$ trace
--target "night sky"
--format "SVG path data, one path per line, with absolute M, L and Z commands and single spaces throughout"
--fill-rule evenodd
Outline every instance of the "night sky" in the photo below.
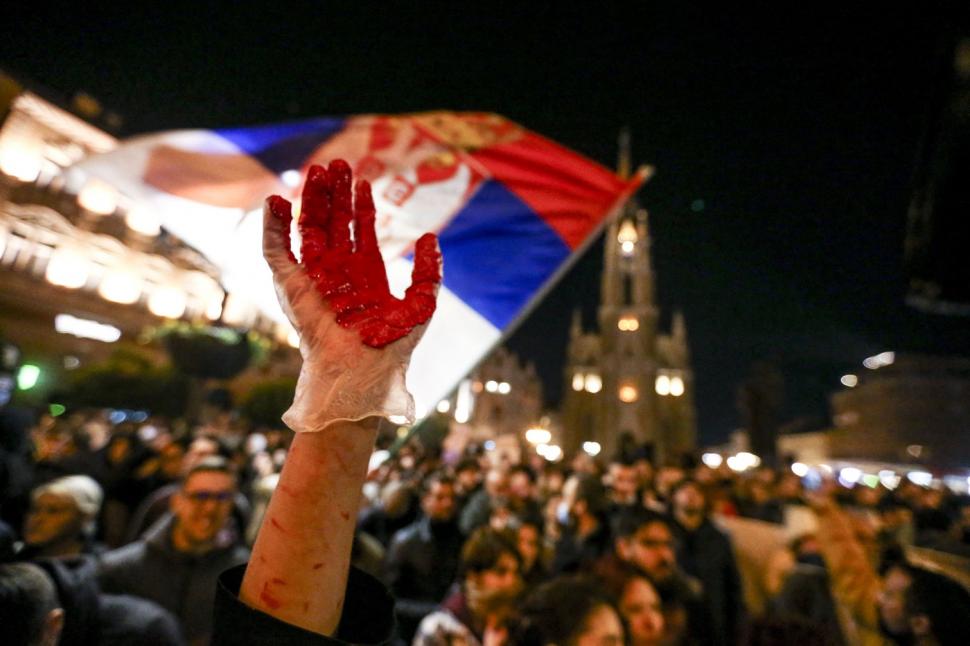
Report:
M 923 314 L 904 306 L 903 240 L 910 179 L 937 74 L 936 47 L 948 21 L 912 8 L 895 13 L 826 13 L 817 5 L 775 13 L 776 3 L 730 15 L 667 3 L 635 10 L 614 5 L 568 9 L 561 3 L 475 9 L 462 3 L 422 3 L 422 11 L 407 11 L 405 3 L 278 3 L 264 5 L 168 2 L 154 10 L 113 12 L 77 8 L 59 11 L 23 2 L 5 10 L 0 67 L 64 98 L 84 89 L 124 117 L 123 135 L 166 129 L 256 124 L 325 115 L 441 109 L 495 111 L 608 165 L 615 165 L 617 132 L 631 127 L 635 162 L 653 164 L 658 171 L 639 196 L 651 214 L 654 266 L 665 326 L 674 306 L 685 312 L 694 358 L 701 441 L 721 441 L 740 424 L 734 393 L 756 360 L 771 360 L 785 376 L 786 418 L 824 424 L 828 393 L 867 356 L 887 349 L 970 355 L 970 321 Z M 588 326 L 595 320 L 602 245 L 595 245 L 508 343 L 514 350 L 535 361 L 547 384 L 547 400 L 558 403 L 570 310 L 582 306 Z

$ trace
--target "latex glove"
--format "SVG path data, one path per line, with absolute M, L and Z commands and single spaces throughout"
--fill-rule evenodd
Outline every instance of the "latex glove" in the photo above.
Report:
M 302 209 L 298 224 L 302 239 L 299 264 L 290 248 L 291 203 L 279 196 L 268 197 L 264 209 L 263 254 L 272 271 L 278 300 L 299 335 L 303 363 L 293 403 L 282 420 L 296 432 L 320 431 L 333 422 L 359 420 L 372 416 L 402 416 L 414 421 L 414 403 L 404 381 L 411 354 L 435 309 L 437 292 L 441 277 L 441 255 L 434 234 L 425 234 L 416 242 L 411 284 L 402 300 L 391 296 L 374 229 L 375 210 L 368 181 L 358 181 L 352 192 L 351 168 L 342 160 L 334 160 L 326 170 L 321 166 L 310 167 L 303 192 Z

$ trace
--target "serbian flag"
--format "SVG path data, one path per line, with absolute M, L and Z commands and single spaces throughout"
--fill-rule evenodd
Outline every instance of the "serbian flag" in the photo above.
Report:
M 71 170 L 82 175 L 76 182 L 96 178 L 111 184 L 132 202 L 155 211 L 163 228 L 197 249 L 221 270 L 223 286 L 234 296 L 244 295 L 264 314 L 284 324 L 285 318 L 276 300 L 267 265 L 259 258 L 262 202 L 269 194 L 279 194 L 297 202 L 306 168 L 340 158 L 349 161 L 356 177 L 370 180 L 377 209 L 377 232 L 393 290 L 400 296 L 410 280 L 412 243 L 424 232 L 437 233 L 443 254 L 444 274 L 437 312 L 413 357 L 407 380 L 420 416 L 430 411 L 515 325 L 593 237 L 609 216 L 637 189 L 644 177 L 623 180 L 606 168 L 496 114 L 441 112 L 400 115 L 365 115 L 231 129 L 176 131 L 137 137 L 122 143 L 116 150 L 84 160 Z

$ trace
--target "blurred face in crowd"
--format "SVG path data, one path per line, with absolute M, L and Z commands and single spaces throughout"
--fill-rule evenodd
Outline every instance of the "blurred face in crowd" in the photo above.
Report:
M 587 617 L 580 632 L 572 642 L 576 646 L 622 646 L 624 642 L 624 632 L 620 618 L 614 610 L 609 605 L 599 605 L 592 610 Z
M 683 479 L 685 475 L 682 469 L 675 467 L 664 467 L 659 470 L 656 479 L 656 483 L 655 487 L 657 491 L 661 496 L 666 497 L 673 485 Z
M 905 602 L 906 592 L 912 582 L 911 576 L 903 570 L 897 567 L 889 568 L 883 583 L 883 587 L 878 597 L 879 611 L 881 623 L 889 632 L 894 634 L 907 632 L 910 627 Z
M 519 501 L 525 501 L 533 498 L 533 484 L 527 474 L 521 472 L 517 472 L 510 475 L 508 491 L 510 497 Z
M 80 539 L 85 519 L 71 496 L 48 493 L 37 496 L 32 502 L 25 520 L 24 539 L 28 546 L 41 548 L 63 542 Z
M 181 472 L 185 452 L 181 445 L 173 441 L 162 448 L 159 455 L 160 464 L 159 468 L 162 475 L 167 478 L 173 480 L 178 478 Z
M 777 493 L 780 498 L 787 500 L 798 498 L 802 492 L 802 487 L 800 477 L 790 473 L 782 477 L 777 487 Z
M 531 568 L 538 558 L 540 549 L 540 536 L 538 528 L 534 525 L 528 524 L 522 524 L 517 531 L 517 545 L 520 556 L 522 560 L 523 569 L 528 570 Z
M 620 609 L 629 629 L 631 646 L 653 646 L 660 643 L 664 635 L 664 618 L 661 606 L 661 600 L 655 588 L 645 579 L 641 577 L 634 577 L 626 586 L 620 601 Z
M 509 553 L 502 553 L 493 567 L 479 572 L 470 572 L 468 576 L 469 582 L 479 590 L 486 591 L 491 595 L 507 598 L 518 592 L 521 587 L 521 580 L 518 561 L 514 555 Z
M 706 500 L 704 494 L 695 483 L 690 483 L 676 489 L 672 503 L 675 517 L 682 525 L 689 529 L 697 528 L 703 521 L 706 513 Z
M 472 468 L 466 468 L 456 473 L 457 485 L 458 490 L 462 493 L 467 493 L 473 491 L 478 485 L 480 481 L 480 471 Z
M 622 560 L 634 566 L 649 578 L 654 583 L 661 584 L 668 580 L 674 574 L 676 567 L 673 536 L 668 526 L 664 523 L 659 521 L 645 524 L 638 528 L 632 535 L 618 539 L 616 544 L 618 555 Z
M 432 521 L 446 521 L 451 520 L 454 515 L 455 509 L 455 492 L 453 484 L 444 482 L 434 481 L 422 499 L 422 509 L 425 515 Z
M 507 474 L 503 470 L 497 469 L 493 469 L 487 473 L 485 486 L 489 496 L 492 498 L 507 497 L 509 486 L 509 482 Z
M 634 466 L 614 463 L 610 467 L 613 497 L 616 502 L 625 503 L 634 503 L 637 499 L 638 479 L 636 470 Z
M 236 489 L 236 480 L 231 474 L 217 471 L 201 471 L 193 474 L 184 482 L 180 491 L 172 498 L 171 507 L 176 520 L 173 530 L 173 542 L 179 551 L 204 551 L 210 549 L 216 536 L 226 523 L 233 507 L 233 502 Z

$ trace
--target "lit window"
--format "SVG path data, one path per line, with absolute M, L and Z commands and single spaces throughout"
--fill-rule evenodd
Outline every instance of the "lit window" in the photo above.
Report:
M 622 331 L 636 331 L 639 327 L 639 323 L 637 318 L 633 316 L 625 316 L 618 321 L 618 328 Z
M 602 380 L 597 374 L 587 374 L 585 381 L 585 390 L 590 393 L 594 394 L 600 392 L 602 388 Z
M 635 386 L 629 385 L 623 385 L 619 390 L 619 399 L 625 403 L 632 403 L 638 400 L 638 392 Z
M 493 380 L 488 380 L 485 385 L 485 390 L 490 393 L 494 393 L 498 391 L 498 383 Z
M 678 397 L 684 394 L 685 388 L 684 382 L 681 377 L 675 376 L 670 379 L 670 394 L 675 397 Z
M 574 374 L 572 381 L 572 387 L 574 391 L 583 391 L 584 387 L 585 378 L 583 373 L 578 372 Z
M 656 393 L 662 396 L 666 396 L 671 394 L 671 379 L 666 375 L 660 375 L 656 377 L 655 388 Z

